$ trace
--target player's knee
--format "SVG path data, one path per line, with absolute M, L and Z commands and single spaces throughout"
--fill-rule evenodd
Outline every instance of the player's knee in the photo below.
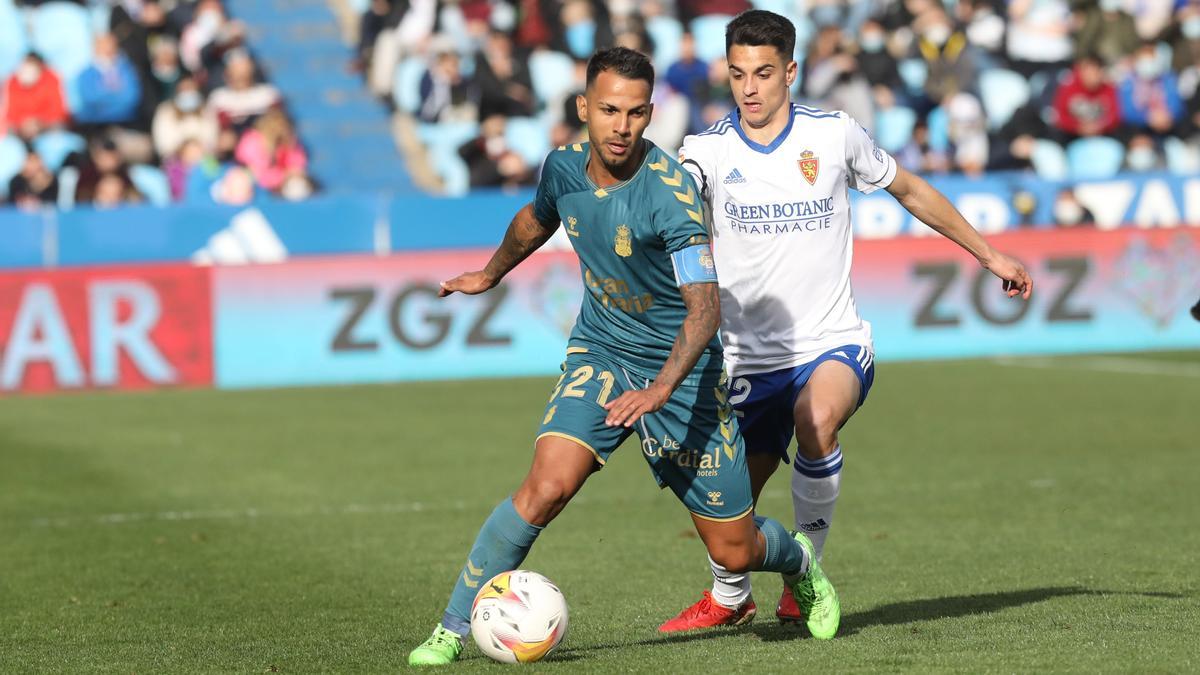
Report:
M 514 504 L 519 512 L 533 525 L 544 526 L 560 512 L 570 499 L 571 492 L 563 482 L 552 478 L 546 478 L 527 481 L 514 497 Z
M 797 412 L 796 417 L 796 433 L 798 448 L 802 456 L 809 459 L 820 459 L 833 453 L 837 446 L 837 433 L 842 420 L 842 412 L 828 405 L 813 405 Z
M 710 555 L 715 562 L 725 568 L 728 572 L 736 574 L 751 571 L 754 565 L 753 547 L 748 544 L 744 546 L 730 545 L 724 545 L 710 551 Z

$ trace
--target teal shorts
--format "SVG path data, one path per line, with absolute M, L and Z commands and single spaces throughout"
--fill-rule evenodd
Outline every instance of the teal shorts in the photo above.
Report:
M 743 439 L 729 401 L 725 374 L 704 379 L 697 385 L 681 384 L 662 409 L 637 421 L 633 429 L 605 424 L 607 413 L 603 405 L 629 390 L 645 388 L 650 382 L 622 368 L 616 359 L 594 351 L 569 347 L 562 374 L 546 407 L 538 437 L 557 436 L 572 440 L 591 451 L 601 467 L 634 430 L 641 439 L 642 453 L 661 487 L 669 487 L 691 513 L 706 519 L 722 521 L 738 519 L 752 511 L 752 499 Z

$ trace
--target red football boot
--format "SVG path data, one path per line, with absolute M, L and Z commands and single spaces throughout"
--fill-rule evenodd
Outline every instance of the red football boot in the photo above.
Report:
M 664 633 L 721 626 L 741 626 L 752 621 L 756 613 L 756 606 L 752 598 L 748 598 L 740 607 L 733 609 L 722 606 L 713 600 L 710 591 L 703 591 L 702 599 L 693 605 L 686 608 L 678 615 L 660 626 L 659 631 Z
M 776 615 L 781 623 L 801 623 L 805 622 L 806 618 L 800 611 L 790 589 L 785 586 L 777 606 Z

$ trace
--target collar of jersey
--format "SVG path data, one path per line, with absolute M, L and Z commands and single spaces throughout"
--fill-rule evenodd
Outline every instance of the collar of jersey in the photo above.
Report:
M 603 190 L 605 193 L 610 194 L 626 186 L 636 178 L 648 162 L 652 151 L 656 146 L 648 140 L 644 138 L 642 140 L 646 147 L 646 151 L 639 167 L 630 178 L 607 187 L 601 188 L 593 181 L 587 173 L 587 168 L 590 163 L 591 157 L 589 153 L 585 162 L 583 175 L 585 180 L 591 188 L 594 195 L 598 191 Z
M 782 144 L 788 136 L 792 128 L 796 116 L 794 107 L 789 103 L 788 110 L 788 120 L 787 125 L 771 143 L 766 145 L 758 143 L 747 137 L 741 125 L 740 120 L 741 119 L 740 110 L 736 108 L 732 114 L 732 125 L 735 130 L 748 147 L 760 153 L 769 154 Z

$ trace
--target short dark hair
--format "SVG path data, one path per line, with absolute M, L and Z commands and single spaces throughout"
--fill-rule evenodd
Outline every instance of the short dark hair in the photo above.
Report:
M 601 72 L 608 71 L 627 79 L 640 80 L 646 81 L 653 90 L 655 75 L 653 67 L 648 57 L 640 52 L 624 47 L 613 47 L 599 50 L 592 55 L 587 64 L 586 85 L 590 87 Z
M 775 47 L 787 62 L 794 59 L 796 32 L 794 25 L 786 18 L 778 14 L 764 10 L 747 10 L 735 17 L 726 27 L 726 54 L 734 45 L 757 46 L 767 45 Z

